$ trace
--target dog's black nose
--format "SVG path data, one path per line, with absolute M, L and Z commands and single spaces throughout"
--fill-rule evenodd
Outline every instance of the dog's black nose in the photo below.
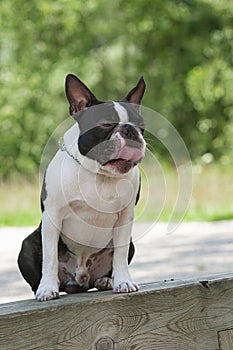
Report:
M 126 124 L 122 125 L 122 126 L 120 130 L 120 133 L 122 137 L 133 140 L 138 141 L 138 133 L 134 126 L 133 126 L 130 124 Z

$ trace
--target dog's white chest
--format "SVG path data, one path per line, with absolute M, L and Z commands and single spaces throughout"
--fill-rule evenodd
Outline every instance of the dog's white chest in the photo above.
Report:
M 69 207 L 65 216 L 63 220 L 62 227 L 62 233 L 74 242 L 80 245 L 101 249 L 105 247 L 111 239 L 112 237 L 113 228 L 117 220 L 118 216 L 116 213 L 112 214 L 109 214 L 98 212 L 94 209 L 89 207 L 85 202 L 79 201 L 75 201 L 70 203 Z
M 121 212 L 125 210 L 135 197 L 133 190 L 133 185 L 129 180 L 120 178 L 111 177 L 107 177 L 103 175 L 95 174 L 89 172 L 81 169 L 75 179 L 76 186 L 72 185 L 72 191 L 65 191 L 67 198 L 67 203 L 62 224 L 62 233 L 68 238 L 80 245 L 101 249 L 105 247 L 113 237 L 113 229 L 118 219 Z

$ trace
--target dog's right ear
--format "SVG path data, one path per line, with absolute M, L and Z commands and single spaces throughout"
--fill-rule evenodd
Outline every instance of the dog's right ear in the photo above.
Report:
M 69 73 L 66 77 L 65 87 L 66 95 L 70 105 L 69 112 L 70 110 L 70 115 L 73 116 L 79 112 L 80 111 L 88 107 L 97 103 L 97 100 L 93 93 L 89 90 L 85 84 L 74 75 Z

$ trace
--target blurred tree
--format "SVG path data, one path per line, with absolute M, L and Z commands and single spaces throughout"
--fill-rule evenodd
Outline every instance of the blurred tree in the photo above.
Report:
M 24 0 L 20 2 L 16 0 L 9 0 L 1 3 L 0 42 L 1 79 L 0 84 L 0 126 L 1 130 L 0 147 L 0 177 L 7 177 L 11 174 L 20 173 L 32 176 L 38 168 L 42 151 L 49 136 L 56 126 L 69 115 L 63 89 L 65 75 L 70 72 L 77 74 L 101 99 L 121 98 L 142 74 L 146 77 L 148 88 L 143 105 L 153 108 L 169 119 L 182 135 L 193 158 L 199 158 L 206 154 L 212 154 L 214 158 L 228 162 L 233 149 L 232 133 L 233 125 L 233 105 L 232 100 L 233 82 L 232 53 L 233 31 L 232 27 L 233 3 L 226 0 L 176 0 L 169 3 L 161 0 L 136 0 L 132 3 L 119 0 L 110 2 L 106 0 L 88 0 L 84 3 L 80 0 L 64 0 L 48 1 Z

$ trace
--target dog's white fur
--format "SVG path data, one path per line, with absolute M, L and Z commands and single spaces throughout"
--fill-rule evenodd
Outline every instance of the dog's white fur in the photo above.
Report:
M 85 270 L 86 260 L 93 253 L 105 248 L 112 238 L 114 247 L 113 264 L 113 270 L 114 292 L 129 292 L 138 290 L 138 286 L 132 281 L 128 268 L 127 258 L 134 213 L 135 202 L 139 186 L 139 172 L 137 165 L 126 174 L 114 174 L 105 166 L 101 166 L 95 161 L 81 155 L 78 149 L 77 143 L 79 132 L 77 122 L 64 136 L 65 147 L 73 157 L 77 159 L 77 163 L 67 152 L 59 150 L 49 165 L 45 177 L 47 196 L 44 202 L 44 211 L 42 215 L 42 241 L 43 251 L 42 278 L 36 294 L 37 299 L 41 301 L 52 299 L 58 296 L 59 285 L 58 274 L 58 239 L 61 231 L 63 240 L 78 257 L 78 267 L 77 275 Z M 122 106 L 115 104 L 116 109 L 122 117 L 122 123 L 127 121 L 125 111 L 120 110 Z

